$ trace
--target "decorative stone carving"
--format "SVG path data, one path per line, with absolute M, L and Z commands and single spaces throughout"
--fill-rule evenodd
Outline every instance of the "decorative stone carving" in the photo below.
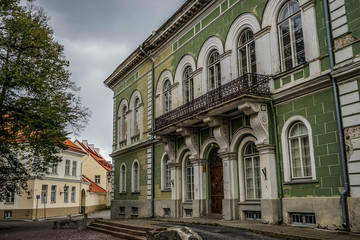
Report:
M 182 135 L 185 139 L 186 146 L 189 148 L 191 154 L 191 158 L 196 159 L 200 158 L 199 157 L 199 138 L 198 129 L 195 128 L 179 127 L 176 131 Z
M 175 138 L 170 136 L 160 136 L 160 141 L 164 143 L 164 148 L 166 153 L 168 154 L 170 162 L 174 162 L 175 164 Z
M 229 134 L 228 119 L 226 118 L 213 117 L 209 117 L 202 120 L 206 123 L 211 127 L 214 127 L 213 133 L 216 140 L 220 147 L 220 152 L 227 152 L 229 149 Z
M 250 122 L 251 126 L 255 133 L 257 140 L 255 143 L 258 146 L 265 145 L 269 144 L 268 120 L 268 115 L 267 108 L 266 104 L 257 103 L 249 102 L 245 102 L 245 103 L 239 106 L 238 107 L 239 110 L 244 112 L 246 115 L 250 116 Z

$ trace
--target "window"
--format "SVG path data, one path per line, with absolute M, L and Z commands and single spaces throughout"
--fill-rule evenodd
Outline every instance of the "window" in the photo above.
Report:
M 68 193 L 69 187 L 70 186 L 66 186 L 65 188 L 64 186 L 64 203 L 68 203 L 68 197 L 69 191 Z
M 310 154 L 309 140 L 308 131 L 305 125 L 301 122 L 295 122 L 292 126 L 289 131 L 288 139 L 289 145 L 290 156 L 291 174 L 292 179 L 301 178 L 312 178 L 312 170 Z
M 74 203 L 76 198 L 75 199 L 76 195 L 76 187 L 73 186 L 71 192 L 71 202 Z
M 193 82 L 193 71 L 191 67 L 189 66 L 185 68 L 183 79 L 183 91 L 184 103 L 187 103 L 193 100 L 194 98 L 194 92 L 193 87 L 194 89 Z
M 134 120 L 135 128 L 134 126 L 135 131 L 135 135 L 139 135 L 140 133 L 140 102 L 139 98 L 136 98 L 135 103 L 135 109 L 134 118 L 135 122 Z
M 65 175 L 70 175 L 70 160 L 66 160 L 65 165 Z
M 244 172 L 246 192 L 246 199 L 251 200 L 256 200 L 261 198 L 261 188 L 260 161 L 259 154 L 254 143 L 255 142 L 250 142 L 245 146 L 244 153 Z
M 246 29 L 240 36 L 238 43 L 238 48 L 239 76 L 241 76 L 247 73 L 256 73 L 256 61 L 255 46 L 255 42 L 253 33 L 250 29 Z
M 164 190 L 170 190 L 171 188 L 171 170 L 169 164 L 169 160 L 170 160 L 168 155 L 166 154 L 163 159 L 163 186 Z
M 4 211 L 4 218 L 8 218 L 6 219 L 12 218 L 12 211 Z
M 126 168 L 125 164 L 122 164 L 120 168 L 120 193 L 126 193 Z
M 58 172 L 58 165 L 54 165 L 52 168 L 52 174 L 57 174 Z
M 47 203 L 47 199 L 48 185 L 42 185 L 42 189 L 41 200 L 42 203 Z
M 128 107 L 124 106 L 122 112 L 122 140 L 126 140 L 127 138 L 127 117 L 126 119 L 127 112 L 127 108 Z
M 52 185 L 51 188 L 51 203 L 56 203 L 56 192 L 57 186 L 56 185 Z
M 133 164 L 132 171 L 132 191 L 135 192 L 139 192 L 139 166 L 138 161 L 135 160 Z
M 188 201 L 192 201 L 194 198 L 194 173 L 193 164 L 192 164 L 190 159 L 189 156 L 188 156 L 185 161 L 185 167 L 186 191 L 186 200 Z
M 72 170 L 72 176 L 76 176 L 77 174 L 76 175 L 77 171 L 77 162 L 75 161 L 73 161 Z
M 7 193 L 7 195 L 5 201 L 6 204 L 13 204 L 14 202 L 14 194 L 15 196 L 14 192 L 11 192 Z
M 164 113 L 171 111 L 172 100 L 171 97 L 171 84 L 169 80 L 166 80 L 164 84 L 163 92 L 164 96 L 164 103 L 163 101 L 164 109 Z
M 95 176 L 94 180 L 95 184 L 100 184 L 100 175 L 95 175 Z
M 208 61 L 208 75 L 209 89 L 210 91 L 217 88 L 221 85 L 221 76 L 220 57 L 219 52 L 216 50 L 215 50 L 211 52 Z
M 288 1 L 283 7 L 278 17 L 278 24 L 280 43 L 281 60 L 282 70 L 286 71 L 292 68 L 305 62 L 305 58 L 304 43 L 302 27 L 301 10 L 297 2 L 293 1 Z

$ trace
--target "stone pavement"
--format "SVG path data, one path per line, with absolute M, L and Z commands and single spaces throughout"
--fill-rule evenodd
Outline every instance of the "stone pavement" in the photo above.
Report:
M 167 222 L 186 224 L 189 224 L 190 229 L 192 224 L 202 224 L 211 225 L 215 227 L 220 227 L 220 226 L 237 228 L 251 231 L 252 232 L 268 236 L 286 239 L 315 239 L 313 240 L 323 239 L 360 240 L 360 234 L 351 233 L 344 231 L 327 230 L 315 228 L 303 227 L 297 227 L 286 225 L 275 225 L 263 224 L 257 221 L 252 221 L 236 220 L 230 221 L 210 219 L 200 218 L 183 218 L 179 219 L 173 218 L 157 218 L 153 219 L 135 219 L 113 220 L 110 221 L 122 221 L 126 224 L 136 225 L 140 226 L 149 227 L 154 227 L 159 224 Z M 101 217 L 101 215 L 106 213 L 97 212 L 95 216 Z

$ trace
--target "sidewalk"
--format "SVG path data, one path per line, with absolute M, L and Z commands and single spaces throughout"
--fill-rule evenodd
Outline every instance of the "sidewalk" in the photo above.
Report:
M 113 220 L 110 221 L 123 221 L 127 224 L 135 225 L 140 226 L 146 226 L 150 227 L 156 225 L 167 222 L 175 223 L 188 224 L 190 225 L 195 224 L 202 224 L 211 225 L 215 227 L 221 227 L 219 226 L 237 228 L 241 229 L 248 230 L 255 233 L 272 237 L 287 239 L 312 239 L 316 240 L 320 239 L 324 239 L 359 240 L 360 238 L 360 234 L 356 234 L 343 231 L 336 231 L 305 227 L 297 227 L 285 225 L 274 225 L 262 224 L 261 222 L 255 221 L 235 220 L 231 221 L 196 218 L 163 218 L 159 219 L 135 219 Z

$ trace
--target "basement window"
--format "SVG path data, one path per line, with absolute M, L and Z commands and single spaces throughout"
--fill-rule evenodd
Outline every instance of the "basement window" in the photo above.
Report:
M 291 224 L 295 226 L 304 226 L 315 227 L 316 225 L 316 221 L 315 214 L 311 213 L 292 213 L 290 214 L 291 218 Z
M 259 211 L 246 211 L 244 212 L 245 214 L 245 219 L 248 220 L 261 220 L 261 212 Z
M 125 207 L 120 207 L 119 211 L 120 209 L 119 214 L 120 215 L 125 215 Z
M 192 217 L 192 209 L 185 209 L 185 216 L 188 217 Z
M 132 207 L 132 214 L 133 216 L 137 216 L 138 214 L 138 208 L 136 207 Z
M 164 217 L 170 217 L 170 208 L 163 208 L 164 212 Z
M 5 211 L 4 214 L 4 218 L 8 219 L 12 218 L 12 211 Z

